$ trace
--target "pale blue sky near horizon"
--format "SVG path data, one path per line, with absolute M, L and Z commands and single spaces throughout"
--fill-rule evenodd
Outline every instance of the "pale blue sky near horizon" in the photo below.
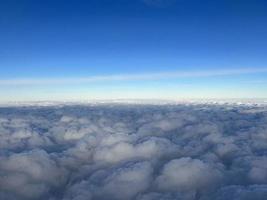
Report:
M 267 98 L 267 2 L 263 0 L 221 0 L 217 1 L 205 0 L 134 0 L 130 1 L 122 0 L 66 0 L 48 1 L 36 0 L 1 0 L 0 5 L 0 101 L 71 100 L 146 98 L 170 99 L 189 98 Z

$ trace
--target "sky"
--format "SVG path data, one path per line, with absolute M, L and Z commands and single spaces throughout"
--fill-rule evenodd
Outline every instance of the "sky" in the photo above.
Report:
M 77 100 L 106 99 L 172 99 L 195 98 L 267 98 L 267 1 L 261 0 L 122 0 L 0 0 L 0 101 Z

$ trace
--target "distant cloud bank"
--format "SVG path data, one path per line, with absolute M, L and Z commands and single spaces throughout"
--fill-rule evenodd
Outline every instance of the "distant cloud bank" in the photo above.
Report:
M 115 200 L 169 200 L 173 199 L 194 200 L 263 200 L 267 195 L 267 109 L 265 104 L 259 105 L 249 104 L 245 105 L 221 104 L 214 105 L 208 104 L 180 104 L 176 105 L 164 104 L 159 105 L 109 104 L 76 105 L 66 105 L 6 107 L 0 107 L 0 199 L 11 200 L 102 200 L 106 199 Z

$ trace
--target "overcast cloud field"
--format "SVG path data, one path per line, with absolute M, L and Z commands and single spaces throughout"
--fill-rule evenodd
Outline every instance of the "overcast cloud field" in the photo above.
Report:
M 263 200 L 267 198 L 267 106 L 263 104 L 172 104 L 107 104 L 28 106 L 1 106 L 0 111 L 0 200 L 88 200 L 92 199 L 107 200 L 125 200 L 129 199 L 144 200 L 173 200 Z

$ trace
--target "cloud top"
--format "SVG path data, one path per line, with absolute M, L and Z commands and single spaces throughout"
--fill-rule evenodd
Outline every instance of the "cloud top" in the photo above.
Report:
M 267 110 L 266 105 L 249 104 L 245 105 L 231 104 L 156 104 L 111 104 L 63 105 L 40 106 L 0 107 L 0 199 L 11 200 L 84 200 L 105 199 L 118 200 L 122 199 L 139 200 L 173 199 L 194 200 L 225 200 L 229 199 L 248 200 L 263 200 L 267 194 Z

